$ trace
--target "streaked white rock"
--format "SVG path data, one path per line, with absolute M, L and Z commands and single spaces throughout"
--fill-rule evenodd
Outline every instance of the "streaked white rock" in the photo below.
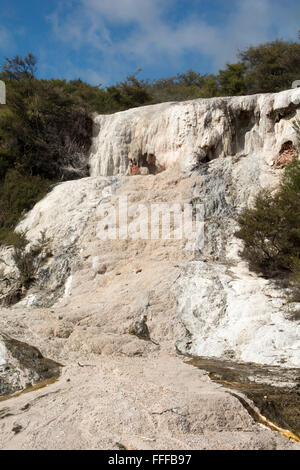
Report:
M 157 164 L 167 168 L 178 162 L 182 169 L 190 168 L 200 159 L 211 159 L 239 154 L 246 154 L 261 152 L 263 158 L 269 162 L 278 154 L 283 143 L 288 140 L 297 141 L 292 125 L 295 108 L 299 106 L 300 98 L 300 88 L 279 93 L 225 98 L 201 99 L 184 102 L 166 103 L 132 109 L 110 115 L 98 115 L 94 122 L 94 137 L 90 157 L 91 176 L 127 174 L 129 159 L 144 155 L 155 155 Z
M 46 236 L 52 240 L 52 244 L 61 247 L 68 247 L 74 244 L 85 228 L 88 220 L 93 214 L 101 202 L 112 195 L 112 187 L 117 184 L 117 179 L 97 177 L 95 178 L 85 178 L 78 180 L 69 181 L 58 184 L 54 188 L 49 194 L 34 206 L 34 207 L 18 225 L 16 231 L 26 231 L 29 242 L 35 242 L 40 236 L 41 231 L 45 231 Z
M 232 357 L 238 360 L 287 366 L 299 366 L 299 323 L 290 321 L 287 317 L 284 292 L 276 289 L 270 283 L 250 272 L 238 256 L 242 244 L 234 236 L 237 226 L 236 217 L 244 207 L 251 205 L 257 192 L 264 187 L 277 189 L 281 171 L 270 165 L 277 156 L 283 143 L 289 140 L 296 143 L 293 121 L 300 108 L 300 88 L 276 94 L 256 95 L 245 97 L 222 98 L 163 104 L 138 108 L 108 116 L 96 116 L 95 121 L 95 133 L 90 161 L 92 177 L 59 184 L 31 210 L 16 230 L 27 230 L 27 236 L 33 244 L 44 230 L 51 239 L 54 256 L 39 272 L 39 292 L 30 292 L 21 305 L 30 307 L 51 305 L 61 297 L 72 299 L 74 292 L 82 290 L 81 284 L 91 279 L 96 289 L 97 281 L 106 283 L 106 276 L 96 276 L 102 269 L 102 253 L 92 249 L 88 254 L 86 263 L 80 257 L 85 248 L 87 238 L 92 245 L 98 220 L 97 208 L 102 201 L 109 201 L 123 181 L 115 176 L 128 173 L 128 159 L 141 155 L 156 155 L 156 164 L 166 168 L 179 165 L 184 170 L 191 168 L 198 161 L 212 160 L 209 165 L 200 166 L 196 171 L 197 177 L 191 185 L 191 202 L 205 204 L 204 247 L 196 251 L 197 256 L 180 275 L 175 293 L 178 298 L 178 314 L 189 335 L 179 344 L 182 351 L 200 355 L 219 357 Z M 140 176 L 130 179 L 136 198 L 135 203 L 143 203 L 144 193 L 148 204 L 158 201 L 158 193 L 153 196 L 148 186 L 157 189 L 154 176 Z M 181 175 L 175 170 L 176 176 L 166 184 L 176 186 Z M 147 246 L 147 242 L 137 250 L 142 253 Z M 110 258 L 114 259 L 113 244 Z M 80 263 L 86 266 L 81 272 Z M 123 182 L 126 189 L 126 177 Z M 186 171 L 183 178 L 188 178 Z
M 300 322 L 289 320 L 287 302 L 282 292 L 278 292 L 271 283 L 244 270 L 239 266 L 232 268 L 216 263 L 204 263 L 199 261 L 190 263 L 179 280 L 178 310 L 181 320 L 189 333 L 185 340 L 178 345 L 182 351 L 198 356 L 222 358 L 264 364 L 279 365 L 283 367 L 300 367 Z

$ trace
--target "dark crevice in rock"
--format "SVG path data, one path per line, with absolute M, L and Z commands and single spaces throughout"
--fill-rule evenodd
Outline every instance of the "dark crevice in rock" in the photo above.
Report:
M 259 120 L 259 115 L 254 115 L 253 110 L 247 111 L 249 110 L 242 110 L 237 114 L 231 114 L 230 119 L 232 126 L 233 131 L 231 149 L 231 154 L 234 155 L 244 150 L 245 146 L 245 139 L 246 133 L 251 131 L 254 126 Z
M 297 110 L 298 106 L 293 103 L 290 103 L 288 107 L 279 109 L 273 110 L 268 114 L 268 116 L 274 123 L 278 123 L 281 119 L 285 118 L 286 119 L 292 119 L 296 117 Z

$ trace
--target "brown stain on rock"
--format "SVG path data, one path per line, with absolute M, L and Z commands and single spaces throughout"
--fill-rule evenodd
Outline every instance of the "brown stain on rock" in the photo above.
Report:
M 293 141 L 286 141 L 282 146 L 278 156 L 276 157 L 274 161 L 275 167 L 279 168 L 283 168 L 284 167 L 288 164 L 290 163 L 297 157 L 298 153 L 292 142 Z

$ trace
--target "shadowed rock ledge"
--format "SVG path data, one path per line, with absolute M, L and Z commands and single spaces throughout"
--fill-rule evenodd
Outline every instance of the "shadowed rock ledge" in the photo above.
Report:
M 16 340 L 0 332 L 0 396 L 6 396 L 25 389 L 41 381 L 59 376 L 60 369 L 60 365 L 53 361 L 43 357 L 38 349 L 25 343 Z

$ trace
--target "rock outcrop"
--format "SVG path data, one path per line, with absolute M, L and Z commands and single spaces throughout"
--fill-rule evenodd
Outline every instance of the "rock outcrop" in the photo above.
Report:
M 193 189 L 192 203 L 203 202 L 205 211 L 204 220 L 204 238 L 201 249 L 197 253 L 197 258 L 187 263 L 181 274 L 176 287 L 179 316 L 187 331 L 185 340 L 177 345 L 182 352 L 198 356 L 219 357 L 235 360 L 293 367 L 300 367 L 300 323 L 291 319 L 291 311 L 300 307 L 289 303 L 287 293 L 279 288 L 272 282 L 262 278 L 249 271 L 246 263 L 240 259 L 239 254 L 242 244 L 234 235 L 238 228 L 236 220 L 239 212 L 251 202 L 258 189 L 270 186 L 276 186 L 277 176 L 263 160 L 259 153 L 237 159 L 229 157 L 221 161 L 217 160 L 198 171 L 199 177 Z
M 64 293 L 66 289 L 66 283 L 72 272 L 80 261 L 80 237 L 84 231 L 89 220 L 95 212 L 96 208 L 110 196 L 117 185 L 117 179 L 98 177 L 65 182 L 57 185 L 43 200 L 36 204 L 34 208 L 18 226 L 17 231 L 25 232 L 31 246 L 37 242 L 42 232 L 49 241 L 49 250 L 52 254 L 40 269 L 37 278 L 33 291 L 25 298 L 24 305 L 32 307 L 53 305 Z M 8 258 L 8 252 L 3 258 Z
M 38 349 L 27 344 L 16 340 L 0 332 L 0 397 L 24 390 L 26 388 L 35 384 L 40 381 L 50 379 L 59 375 L 60 365 L 51 360 L 44 358 Z
M 271 94 L 224 98 L 202 99 L 177 103 L 166 103 L 133 109 L 108 116 L 96 116 L 94 126 L 94 141 L 90 158 L 90 171 L 92 176 L 120 175 L 127 172 L 129 159 L 141 160 L 142 165 L 148 156 L 153 160 L 153 172 L 168 168 L 176 163 L 180 164 L 182 169 L 189 169 L 201 162 L 208 162 L 216 158 L 237 155 L 260 154 L 269 164 L 279 154 L 283 145 L 288 141 L 296 143 L 295 134 L 292 127 L 292 121 L 300 102 L 299 88 L 276 94 Z
M 17 446 L 43 448 L 44 442 L 51 448 L 99 448 L 99 436 L 103 436 L 100 448 L 114 448 L 115 441 L 139 448 L 290 448 L 294 445 L 253 423 L 240 401 L 209 380 L 206 375 L 185 364 L 176 356 L 175 349 L 184 354 L 298 368 L 300 364 L 300 322 L 291 319 L 285 291 L 251 272 L 239 256 L 241 242 L 234 236 L 240 211 L 251 204 L 261 188 L 277 189 L 284 161 L 292 156 L 297 143 L 292 121 L 300 114 L 300 89 L 275 94 L 160 104 L 95 118 L 95 132 L 90 158 L 90 177 L 59 184 L 27 214 L 16 229 L 26 232 L 32 246 L 43 232 L 50 241 L 49 257 L 39 269 L 36 281 L 23 300 L 11 309 L 1 309 L 0 330 L 38 347 L 42 353 L 66 365 L 61 390 L 56 386 L 57 403 L 45 393 L 19 424 L 26 427 L 15 442 L 10 441 L 10 426 L 15 423 L 8 418 L 0 431 L 3 448 L 13 448 Z M 129 222 L 138 217 L 136 225 L 144 227 L 151 219 L 151 208 L 159 203 L 186 205 L 196 214 L 199 207 L 203 209 L 204 222 L 193 240 L 160 237 L 153 239 L 137 236 L 102 238 L 99 234 L 99 225 L 107 207 L 119 208 L 121 198 L 127 199 Z M 17 272 L 9 250 L 2 250 L 0 266 L 6 277 Z M 10 412 L 17 415 L 28 403 L 20 396 Z M 129 176 L 129 161 L 137 162 L 142 169 L 134 176 Z M 122 211 L 118 218 L 119 230 L 124 234 L 128 228 Z M 11 391 L 20 389 L 27 380 L 25 375 Z M 10 372 L 12 384 L 18 368 L 17 362 Z M 0 336 L 0 358 L 5 356 Z M 178 223 L 175 219 L 170 223 L 176 228 Z M 46 424 L 55 421 L 54 428 Z
M 277 187 L 281 171 L 273 164 L 287 142 L 297 143 L 292 123 L 300 108 L 300 91 L 296 89 L 276 94 L 170 103 L 135 109 L 109 116 L 95 117 L 95 135 L 90 161 L 92 177 L 60 184 L 45 198 L 39 202 L 19 225 L 17 230 L 26 230 L 31 243 L 37 240 L 42 230 L 51 240 L 53 256 L 40 270 L 38 282 L 22 304 L 29 306 L 50 306 L 64 293 L 68 296 L 72 295 L 75 278 L 79 279 L 85 268 L 83 256 L 84 248 L 89 243 L 95 247 L 100 243 L 96 238 L 97 209 L 102 202 L 117 202 L 118 196 L 129 196 L 129 201 L 150 204 L 158 201 L 166 203 L 175 202 L 169 187 L 185 177 L 186 198 L 177 193 L 177 203 L 204 204 L 204 246 L 200 249 L 195 244 L 193 256 L 182 269 L 176 294 L 179 318 L 187 332 L 186 340 L 179 339 L 178 346 L 183 352 L 201 355 L 229 357 L 240 360 L 295 366 L 299 363 L 299 325 L 289 320 L 287 303 L 284 292 L 274 288 L 270 282 L 250 273 L 237 254 L 242 245 L 234 236 L 237 216 L 242 209 L 251 203 L 261 187 Z M 169 169 L 159 175 L 133 176 L 129 185 L 126 178 L 105 175 L 126 174 L 128 158 L 136 160 L 144 155 L 155 156 L 156 167 Z M 92 264 L 92 274 L 94 265 L 110 265 L 106 251 L 112 260 L 114 251 L 118 252 L 117 242 L 101 243 L 101 253 L 97 253 Z M 185 243 L 177 244 L 179 260 Z M 137 194 L 130 198 L 133 188 Z M 138 242 L 128 241 L 133 247 Z M 151 189 L 157 184 L 156 193 Z

